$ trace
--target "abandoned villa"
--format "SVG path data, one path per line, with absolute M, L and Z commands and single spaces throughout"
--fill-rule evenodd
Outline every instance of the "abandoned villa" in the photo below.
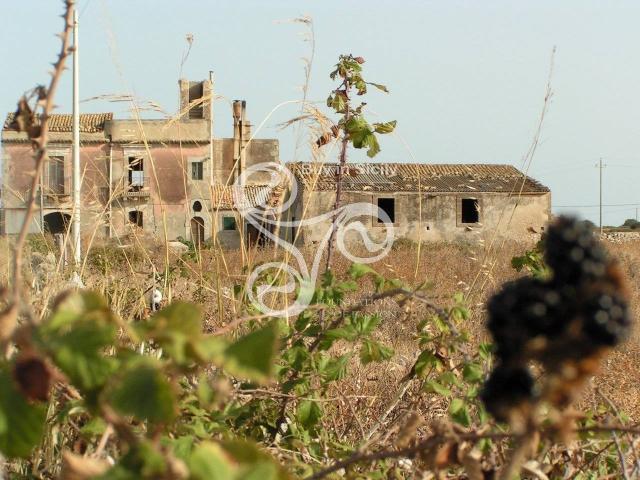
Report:
M 235 204 L 232 183 L 249 167 L 266 162 L 280 162 L 278 139 L 253 139 L 244 101 L 233 101 L 233 138 L 212 138 L 211 82 L 180 80 L 180 117 L 173 119 L 115 119 L 112 113 L 89 113 L 80 115 L 82 224 L 84 235 L 108 238 L 140 233 L 164 240 L 188 239 L 198 244 L 214 237 L 224 246 L 235 248 L 243 241 L 251 242 L 261 239 L 256 228 L 241 217 Z M 523 239 L 541 231 L 550 217 L 551 195 L 549 189 L 510 165 L 454 164 L 354 164 L 342 179 L 342 203 L 371 202 L 385 212 L 395 228 L 396 237 L 417 241 L 473 239 L 473 235 L 496 232 L 509 238 Z M 49 155 L 36 197 L 36 209 L 29 232 L 63 233 L 67 231 L 72 213 L 71 192 L 72 115 L 56 114 L 50 117 Z M 18 233 L 24 217 L 34 166 L 32 147 L 26 133 L 17 131 L 11 113 L 2 128 L 2 233 L 9 235 Z M 333 210 L 336 193 L 336 175 L 331 166 L 297 162 L 287 164 L 298 183 L 298 194 L 291 208 L 282 215 L 289 221 L 313 217 Z M 287 196 L 286 190 L 269 187 L 269 177 L 256 175 L 243 188 L 248 203 L 257 203 L 268 195 L 278 202 Z M 329 220 L 324 224 L 277 230 L 287 241 L 295 237 L 302 244 L 313 244 L 323 237 L 330 225 Z M 381 219 L 362 220 L 373 240 L 383 234 Z

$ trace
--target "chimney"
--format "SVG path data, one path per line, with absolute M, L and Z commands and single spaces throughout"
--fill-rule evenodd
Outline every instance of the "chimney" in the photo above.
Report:
M 189 119 L 202 119 L 211 120 L 211 113 L 210 104 L 212 92 L 212 84 L 211 80 L 197 81 L 191 81 L 184 79 L 179 79 L 180 99 L 180 111 L 182 118 Z
M 246 146 L 251 134 L 249 122 L 246 119 L 246 101 L 242 100 L 234 100 L 232 109 L 234 130 L 233 129 L 234 152 L 235 178 L 238 178 L 246 168 Z

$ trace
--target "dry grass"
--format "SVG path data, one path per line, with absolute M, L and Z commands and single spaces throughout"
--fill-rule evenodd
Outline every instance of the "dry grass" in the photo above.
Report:
M 363 367 L 354 359 L 348 382 L 341 382 L 335 395 L 357 395 L 365 398 L 345 399 L 341 404 L 353 414 L 347 424 L 332 426 L 339 432 L 346 435 L 367 432 L 395 400 L 404 385 L 399 382 L 411 367 L 419 351 L 414 335 L 416 324 L 427 312 L 414 305 L 409 309 L 401 308 L 388 298 L 367 308 L 382 315 L 383 322 L 378 334 L 381 340 L 393 347 L 396 353 L 392 361 L 386 364 Z M 167 300 L 178 299 L 193 301 L 202 306 L 207 332 L 214 332 L 238 317 L 238 307 L 232 299 L 233 284 L 243 284 L 246 274 L 239 251 L 228 251 L 216 262 L 214 249 L 203 249 L 199 254 L 171 254 L 169 274 L 156 277 L 156 285 L 162 289 Z M 155 244 L 144 250 L 133 244 L 125 248 L 111 244 L 95 245 L 88 256 L 84 279 L 87 287 L 100 291 L 109 298 L 116 312 L 132 322 L 144 316 L 150 289 L 154 284 L 153 276 L 154 268 L 162 274 L 165 247 Z M 434 302 L 446 307 L 454 293 L 466 291 L 480 269 L 481 247 L 444 243 L 424 244 L 420 252 L 420 260 L 416 271 L 417 247 L 406 244 L 399 246 L 384 260 L 373 266 L 384 276 L 398 278 L 412 284 L 428 281 Z M 598 400 L 594 393 L 596 385 L 611 398 L 619 408 L 636 421 L 640 405 L 640 369 L 636 366 L 640 355 L 637 328 L 631 339 L 608 359 L 606 366 L 585 392 L 581 407 L 594 407 Z M 32 306 L 37 315 L 44 315 L 52 299 L 66 287 L 67 272 L 59 262 L 43 272 L 42 260 L 51 244 L 36 236 L 32 239 L 26 256 L 27 266 L 25 277 L 34 291 Z M 511 257 L 531 246 L 509 243 L 504 246 L 483 291 L 473 297 L 475 304 L 470 305 L 473 314 L 466 327 L 471 334 L 473 346 L 485 340 L 483 301 L 503 282 L 519 275 L 510 266 Z M 618 258 L 629 281 L 634 315 L 638 318 L 640 257 L 640 242 L 608 243 L 611 253 Z M 409 409 L 419 409 L 427 418 L 443 415 L 447 406 L 441 398 L 418 394 L 411 384 L 391 419 L 400 416 Z M 0 244 L 0 280 L 7 282 L 9 274 L 10 252 L 7 240 Z M 272 260 L 274 255 L 271 249 L 256 251 L 253 264 Z M 343 275 L 350 263 L 339 256 L 334 263 L 334 270 L 338 276 Z M 222 289 L 223 307 L 222 316 L 218 311 L 217 282 Z M 364 291 L 374 287 L 365 280 Z

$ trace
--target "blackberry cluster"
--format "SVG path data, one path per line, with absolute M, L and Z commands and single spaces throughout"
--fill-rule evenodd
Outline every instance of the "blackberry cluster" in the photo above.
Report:
M 628 336 L 631 326 L 631 319 L 622 278 L 614 261 L 609 258 L 604 248 L 586 224 L 571 217 L 560 217 L 550 228 L 543 243 L 545 250 L 544 258 L 552 273 L 549 279 L 523 278 L 508 283 L 487 302 L 488 328 L 495 341 L 497 362 L 481 393 L 481 397 L 487 408 L 498 420 L 506 420 L 542 396 L 556 404 L 569 402 L 574 392 L 587 375 L 591 374 L 601 355 L 609 348 L 616 346 Z M 544 386 L 536 386 L 528 365 L 535 360 L 544 367 L 545 373 L 540 383 L 546 382 Z
M 562 216 L 558 218 L 554 225 L 550 228 L 544 241 L 545 255 L 545 263 L 552 269 L 554 284 L 577 286 L 584 283 L 596 281 L 603 278 L 606 274 L 608 259 L 605 248 L 593 234 L 591 227 L 585 222 L 578 221 L 575 217 Z
M 516 406 L 525 406 L 534 395 L 534 380 L 530 372 L 527 368 L 520 367 L 510 368 L 497 368 L 492 371 L 484 386 L 481 397 L 488 411 L 492 413 L 497 420 L 502 421 L 509 421 L 510 413 Z

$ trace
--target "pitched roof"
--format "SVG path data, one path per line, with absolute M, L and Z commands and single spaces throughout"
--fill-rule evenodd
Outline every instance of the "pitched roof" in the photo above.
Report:
M 105 122 L 113 119 L 113 113 L 92 113 L 80 114 L 80 133 L 96 133 L 104 131 Z M 73 118 L 72 114 L 52 114 L 49 118 L 49 130 L 52 132 L 72 132 L 72 126 Z M 14 119 L 15 113 L 9 113 L 3 125 L 3 130 L 17 130 L 12 126 Z
M 264 206 L 271 208 L 277 206 L 282 199 L 282 195 L 285 187 L 281 186 L 274 187 L 270 185 L 255 184 L 257 185 L 245 185 L 244 187 L 236 185 L 213 185 L 212 190 L 212 197 L 211 204 L 213 209 L 231 209 L 248 208 L 260 206 Z
M 549 192 L 549 188 L 529 177 L 511 165 L 483 164 L 421 164 L 399 163 L 355 163 L 347 166 L 342 176 L 342 188 L 347 191 L 364 191 L 409 192 L 415 191 L 432 192 L 450 192 L 454 193 L 469 192 L 540 193 Z M 304 188 L 315 190 L 335 190 L 338 167 L 336 163 L 328 164 L 298 162 L 287 165 Z

